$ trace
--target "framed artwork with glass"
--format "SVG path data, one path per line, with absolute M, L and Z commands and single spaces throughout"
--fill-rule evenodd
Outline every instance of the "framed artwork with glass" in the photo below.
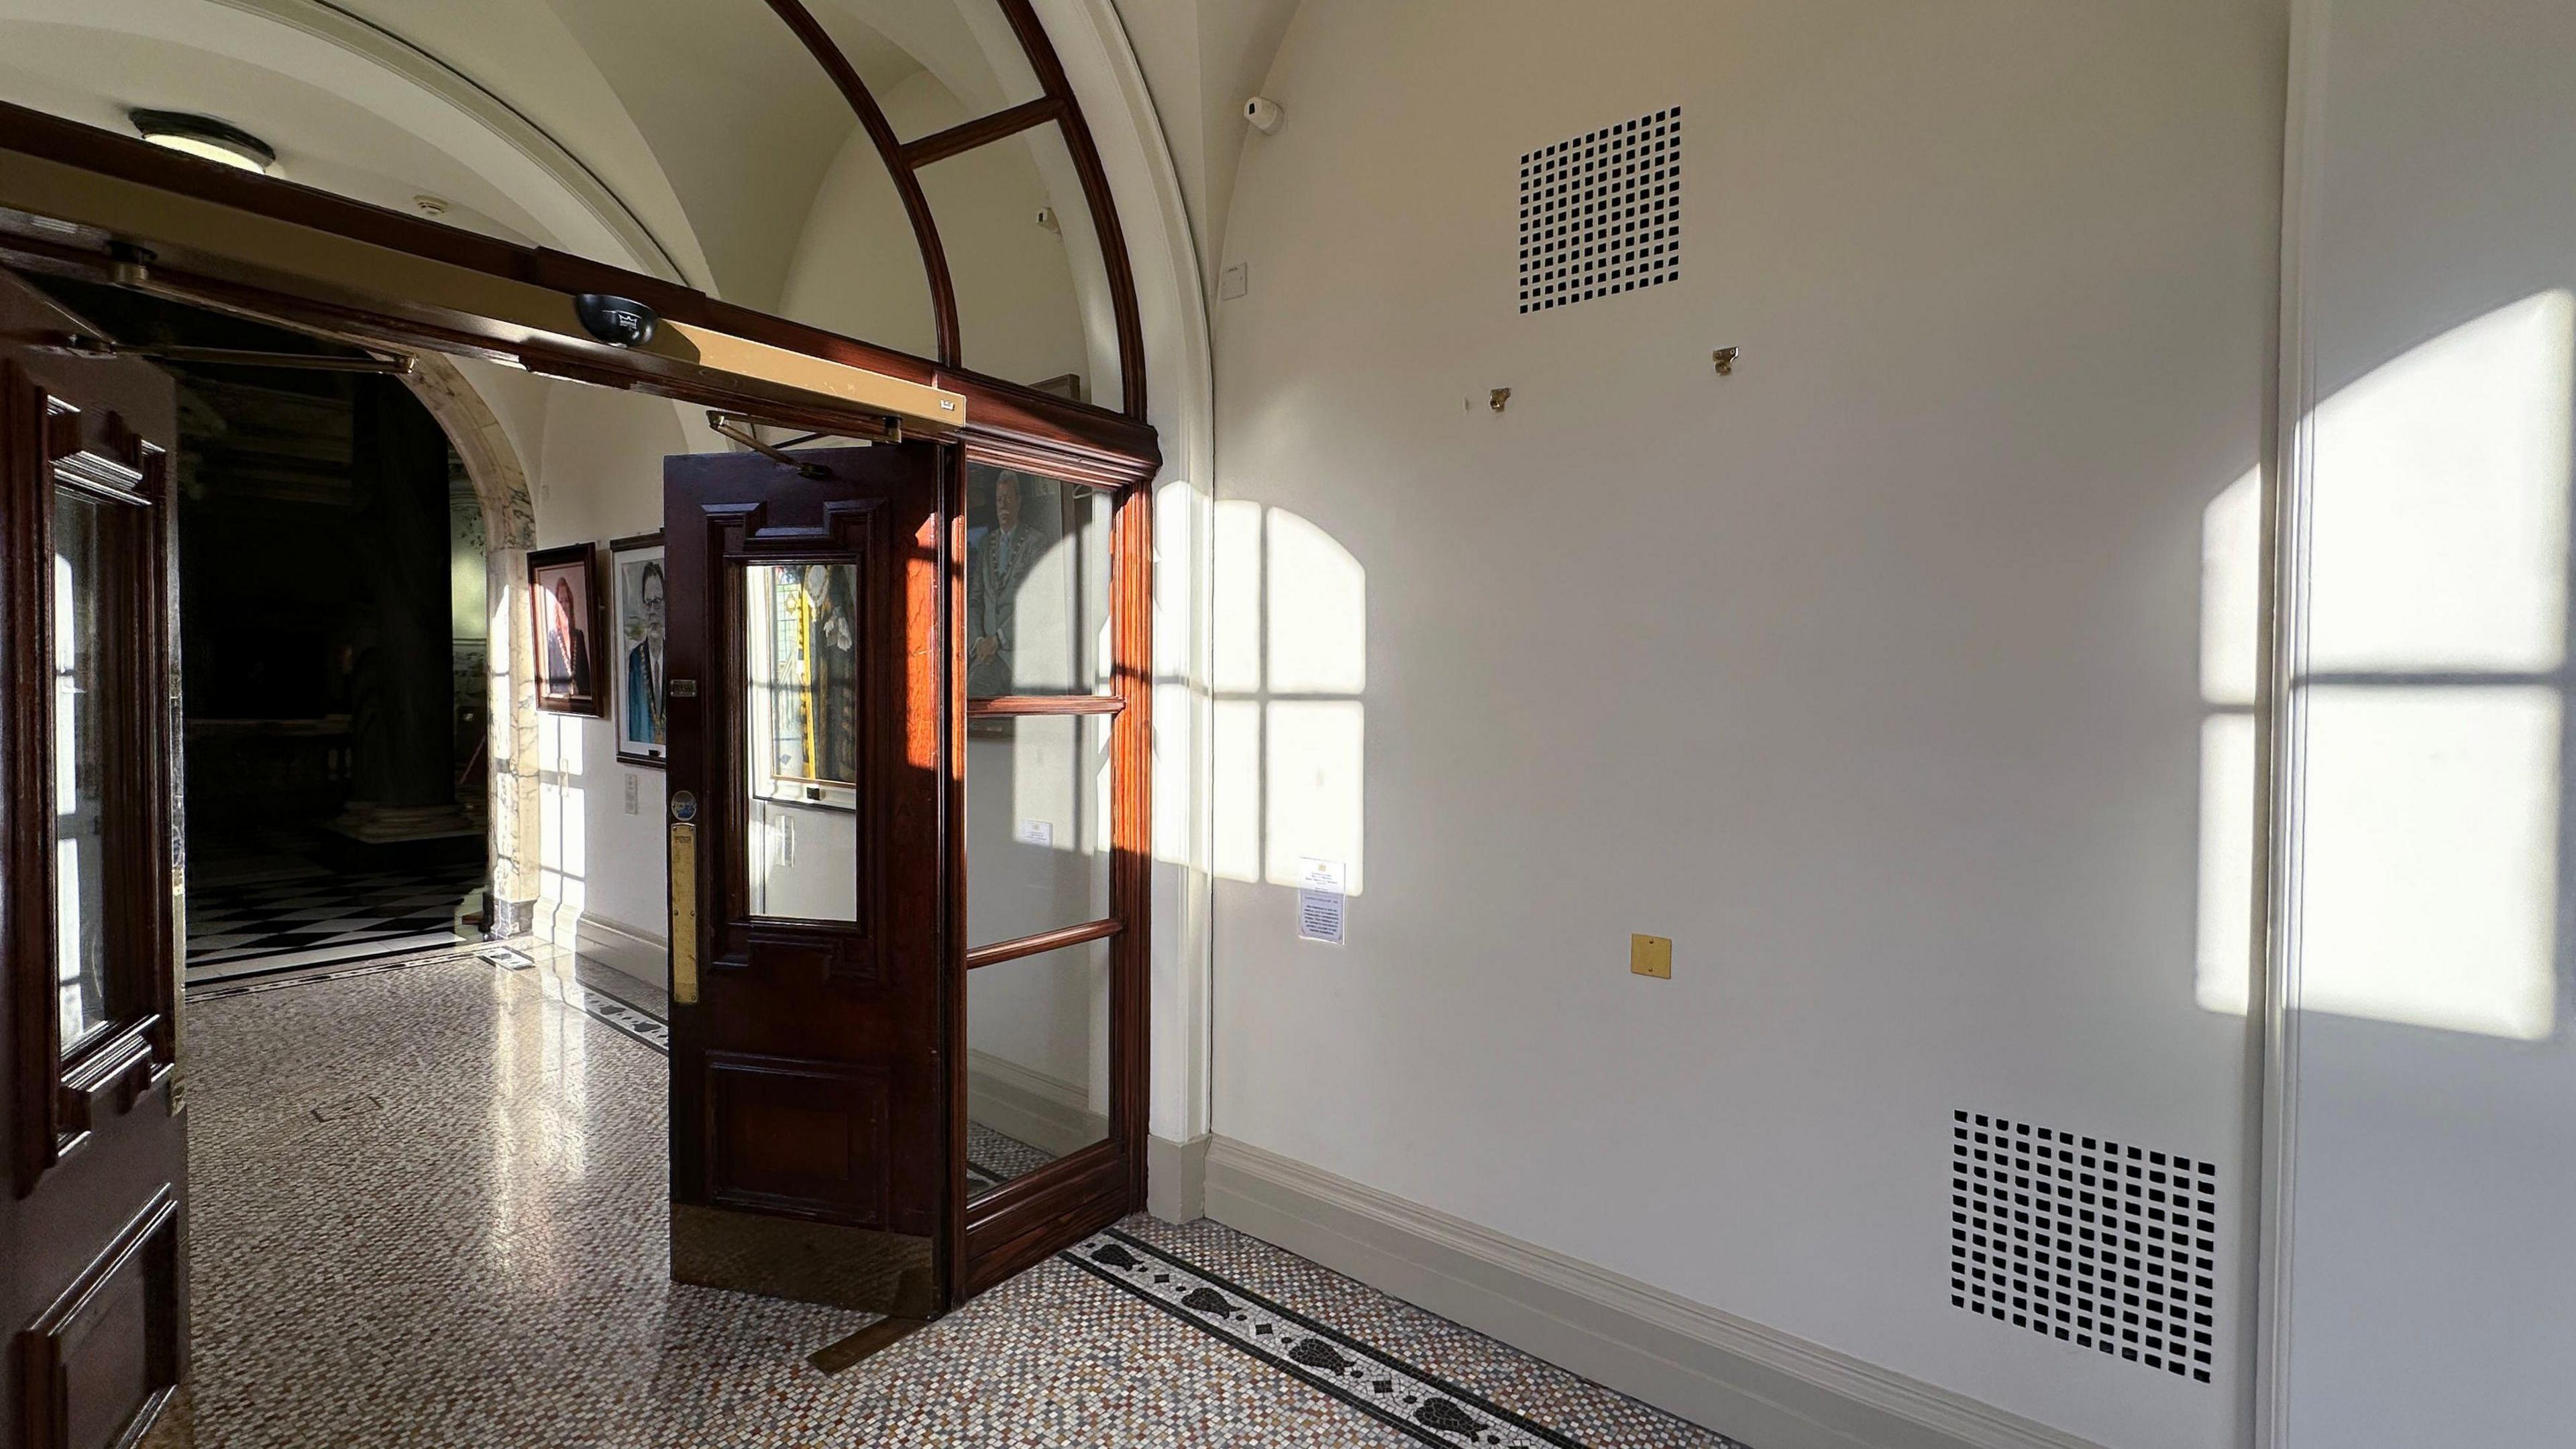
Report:
M 667 696 L 666 692 L 667 584 L 663 535 L 657 532 L 611 540 L 610 548 L 614 627 L 611 633 L 616 660 L 613 684 L 616 755 L 621 762 L 662 768 L 666 764 L 668 745 Z
M 605 716 L 608 680 L 602 648 L 601 605 L 594 545 L 586 542 L 530 552 L 528 556 L 537 705 L 542 711 L 597 717 Z

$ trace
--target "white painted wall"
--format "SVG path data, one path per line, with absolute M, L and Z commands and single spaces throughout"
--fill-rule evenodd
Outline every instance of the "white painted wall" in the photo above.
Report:
M 1087 211 L 1069 173 L 1055 186 L 1041 176 L 1030 136 L 1004 140 L 925 168 L 920 178 L 940 233 L 959 307 L 959 333 L 964 366 L 1022 383 L 1078 372 L 1097 391 L 1100 370 L 1094 367 L 1074 271 Z M 791 264 L 780 310 L 800 320 L 926 357 L 936 353 L 933 317 L 914 234 L 883 162 L 863 132 L 853 132 L 822 179 Z M 878 98 L 899 135 L 922 136 L 973 118 L 931 73 L 918 70 Z M 1049 232 L 1035 222 L 1040 207 L 1055 208 L 1062 230 Z
M 1243 104 L 1261 87 L 1298 0 L 1119 0 L 1115 6 L 1154 94 L 1199 251 L 1211 256 L 1221 252 L 1239 162 L 1251 132 L 1243 116 Z M 1211 292 L 1218 278 L 1212 268 L 1204 276 Z
M 2197 999 L 2202 917 L 2244 941 L 2246 892 L 2201 900 L 2204 600 L 2247 596 L 2204 577 L 2204 531 L 2264 456 L 2276 260 L 2285 17 L 2269 0 L 2124 5 L 1629 0 L 1569 14 L 1544 0 L 1306 0 L 1264 85 L 1289 123 L 1246 147 L 1220 264 L 1250 262 L 1251 294 L 1217 311 L 1215 1131 L 2113 1447 L 2236 1444 L 2245 1384 L 2235 1323 L 2250 1246 L 2226 1223 L 2218 1381 L 2204 1387 L 1969 1316 L 1948 1304 L 1948 1121 L 1952 1108 L 1991 1111 L 2209 1158 L 2232 1201 L 2248 1191 L 2247 1021 Z M 1677 285 L 1532 317 L 1516 312 L 1516 160 L 1524 150 L 1676 103 L 1686 107 L 1686 271 Z M 1350 864 L 1349 946 L 1297 944 L 1290 873 L 1308 855 Z M 1629 932 L 1677 939 L 1674 981 L 1627 974 Z M 2213 837 L 2244 829 L 2251 777 L 2213 796 Z M 1744 348 L 1735 377 L 1713 376 L 1712 348 Z
M 613 720 L 540 714 L 537 754 L 541 800 L 538 932 L 560 945 L 581 947 L 660 985 L 667 910 L 663 771 L 616 761 Z M 661 527 L 661 461 L 668 454 L 720 450 L 726 445 L 707 432 L 696 414 L 666 400 L 521 373 L 469 360 L 459 364 L 493 407 L 530 473 L 538 548 L 651 532 Z M 628 778 L 635 782 L 635 809 L 625 808 Z M 603 548 L 602 583 L 609 581 Z
M 2307 208 L 2297 257 L 2307 284 L 2291 348 L 2313 358 L 2300 443 L 2314 472 L 2309 628 L 2300 695 L 2306 768 L 2295 909 L 2304 948 L 2293 960 L 2295 1065 L 2282 1445 L 2305 1449 L 2371 1440 L 2533 1448 L 2567 1443 L 2576 1420 L 2576 1230 L 2576 1047 L 2569 1043 L 2566 837 L 2570 434 L 2576 358 L 2576 10 L 2556 0 L 2488 0 L 2438 7 L 2392 0 L 2302 3 L 2316 38 L 2305 79 Z

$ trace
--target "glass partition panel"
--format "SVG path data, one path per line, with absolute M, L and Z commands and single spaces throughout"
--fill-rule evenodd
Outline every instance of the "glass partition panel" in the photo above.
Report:
M 975 1196 L 1108 1138 L 1111 1118 L 1110 943 L 1104 940 L 975 969 L 968 977 L 968 1193 Z
M 1017 470 L 971 464 L 967 484 L 967 621 L 969 696 L 1104 694 L 1112 689 L 1109 584 L 1113 497 L 1105 492 Z
M 900 140 L 910 141 L 1043 96 L 1043 88 L 996 0 L 805 0 L 809 8 L 867 84 Z
M 859 841 L 856 816 L 860 741 L 857 700 L 856 566 L 848 563 L 753 564 L 743 570 L 745 799 L 745 850 L 751 915 L 842 923 L 858 920 Z
M 0 98 L 129 136 L 147 129 L 175 149 L 520 244 L 541 246 L 682 282 L 745 305 L 926 356 L 935 337 L 930 295 L 912 230 L 882 160 L 829 75 L 764 0 L 535 0 L 507 5 L 338 0 L 330 7 L 247 6 L 224 0 L 158 0 L 148 5 L 22 0 L 0 15 Z M 318 8 L 327 24 L 298 17 Z
M 1103 256 L 1069 147 L 1059 126 L 1039 126 L 922 168 L 918 176 L 941 235 L 957 299 L 962 366 L 1115 411 L 1122 405 L 1115 317 Z
M 116 507 L 65 490 L 56 494 L 52 575 L 54 698 L 54 805 L 56 817 L 56 971 L 62 1055 L 70 1056 L 109 1021 L 107 997 L 107 918 L 113 821 L 106 787 L 108 722 L 104 715 L 112 696 L 101 650 L 113 631 L 100 616 L 109 607 L 108 544 L 115 523 L 106 512 Z
M 1109 716 L 1022 715 L 973 719 L 968 726 L 967 813 L 968 943 L 978 947 L 1109 917 Z

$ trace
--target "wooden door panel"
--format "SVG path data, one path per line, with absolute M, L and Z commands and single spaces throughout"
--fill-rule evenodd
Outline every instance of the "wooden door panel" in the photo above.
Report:
M 68 351 L 67 337 L 101 334 L 10 273 L 0 272 L 0 615 L 0 962 L 0 1077 L 0 1132 L 11 1144 L 11 1187 L 0 1195 L 0 1316 L 15 1356 L 0 1396 L 0 1449 L 88 1449 L 120 1442 L 158 1412 L 182 1372 L 184 1319 L 180 1230 L 186 1144 L 177 1091 L 174 763 L 178 697 L 171 611 L 174 525 L 167 464 L 176 446 L 175 390 L 166 374 L 139 360 Z
M 674 985 L 672 1087 L 674 1273 L 689 1281 L 919 1317 L 944 1306 L 948 1175 L 941 803 L 945 786 L 946 639 L 939 626 L 943 459 L 937 447 L 919 444 L 804 452 L 805 471 L 751 453 L 676 457 L 666 461 L 665 561 L 670 588 L 670 798 L 690 803 L 691 869 L 674 877 L 674 922 L 695 922 L 702 964 L 693 996 Z
M 888 1075 L 881 1070 L 837 1064 L 710 1052 L 705 1060 L 711 1146 L 709 1200 L 721 1205 L 804 1215 L 873 1228 L 888 1227 L 891 1179 L 887 1139 L 890 1102 Z
M 22 1335 L 20 1355 L 27 1402 L 28 1449 L 104 1449 L 126 1443 L 160 1408 L 178 1382 L 178 1215 L 175 1194 L 166 1190 L 149 1202 L 47 1312 Z

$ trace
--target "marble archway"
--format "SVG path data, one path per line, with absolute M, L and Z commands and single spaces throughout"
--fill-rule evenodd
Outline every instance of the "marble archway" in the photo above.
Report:
M 518 643 L 531 636 L 525 558 L 534 536 L 533 494 L 524 463 L 493 410 L 453 360 L 437 353 L 420 353 L 406 381 L 417 398 L 442 427 L 472 483 L 480 506 L 485 544 L 489 631 L 487 735 L 490 874 L 486 886 L 491 933 L 514 937 L 531 929 L 540 876 L 540 795 L 536 764 L 538 726 L 532 661 Z

